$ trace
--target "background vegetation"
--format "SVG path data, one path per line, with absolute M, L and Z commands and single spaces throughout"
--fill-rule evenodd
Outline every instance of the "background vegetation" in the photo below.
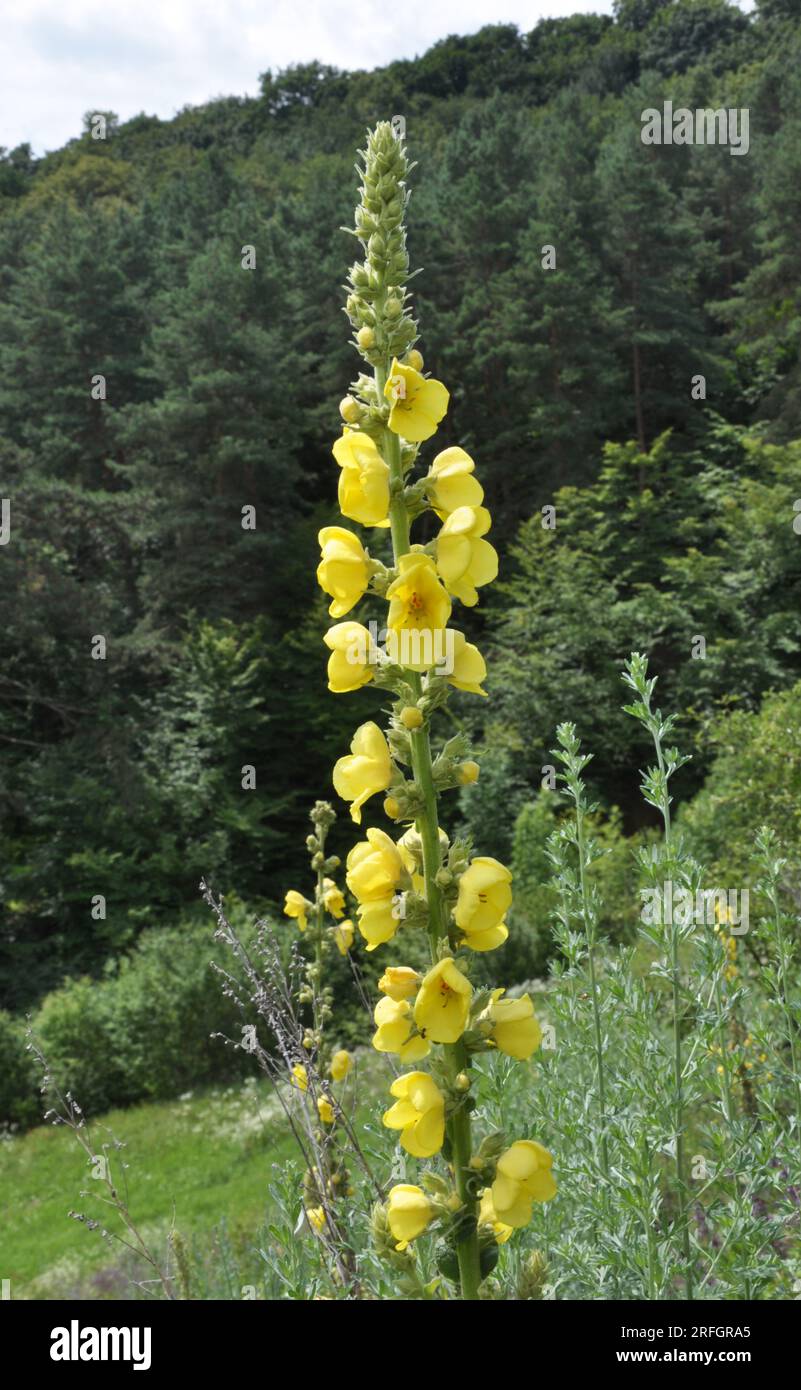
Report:
M 636 789 L 645 735 L 620 712 L 619 667 L 630 649 L 648 651 L 664 707 L 680 712 L 679 739 L 694 757 L 677 779 L 686 821 L 722 884 L 742 885 L 757 824 L 773 824 L 796 871 L 801 854 L 801 538 L 792 526 L 801 489 L 801 17 L 797 0 L 763 0 L 749 17 L 725 0 L 620 0 L 615 14 L 543 21 L 529 34 L 497 24 L 374 72 L 341 72 L 317 63 L 263 76 L 258 99 L 221 99 L 164 121 L 144 114 L 122 124 L 109 112 L 107 140 L 82 135 L 39 160 L 24 145 L 0 157 L 0 494 L 12 500 L 12 542 L 0 550 L 0 1119 L 24 1126 L 38 1115 L 35 1082 L 24 1048 L 22 1015 L 29 1011 L 62 1076 L 97 1110 L 240 1075 L 234 1056 L 207 1036 L 228 1019 L 208 958 L 208 913 L 196 904 L 201 874 L 254 910 L 269 911 L 304 871 L 307 808 L 330 789 L 319 781 L 378 698 L 368 691 L 334 701 L 325 689 L 321 599 L 313 581 L 318 526 L 332 519 L 334 405 L 356 365 L 341 316 L 355 150 L 373 121 L 402 112 L 417 169 L 409 232 L 427 365 L 455 391 L 438 444 L 462 443 L 476 459 L 493 513 L 504 582 L 474 615 L 472 636 L 492 660 L 487 710 L 463 709 L 481 747 L 482 781 L 464 797 L 463 819 L 484 851 L 514 863 L 517 929 L 496 963 L 503 977 L 538 974 L 552 956 L 545 844 L 561 802 L 539 790 L 557 722 L 569 716 L 596 757 L 589 768 L 599 837 L 612 853 L 597 867 L 610 939 L 629 940 L 639 905 L 632 847 L 648 842 L 654 821 Z M 670 98 L 676 105 L 749 107 L 751 150 L 744 158 L 720 146 L 643 146 L 639 113 Z M 256 766 L 257 790 L 241 789 L 242 765 Z M 91 659 L 93 635 L 107 637 L 107 660 Z M 107 400 L 92 399 L 91 378 L 106 376 Z M 692 399 L 691 378 L 706 376 L 707 400 Z M 242 529 L 242 507 L 256 507 L 256 530 Z M 242 270 L 243 246 L 256 247 L 256 269 Z M 556 270 L 542 269 L 544 246 L 556 247 Z M 541 508 L 553 505 L 558 525 L 544 530 Z

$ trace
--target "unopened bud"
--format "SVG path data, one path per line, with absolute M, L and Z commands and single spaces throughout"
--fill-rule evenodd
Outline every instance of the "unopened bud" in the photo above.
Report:
M 388 797 L 384 800 L 383 807 L 384 811 L 388 818 L 395 820 L 399 819 L 400 815 L 400 805 L 394 797 Z
M 404 727 L 410 730 L 417 729 L 421 727 L 424 721 L 422 712 L 415 706 L 407 706 L 402 709 L 400 716 L 400 720 Z
M 406 355 L 405 364 L 420 373 L 423 370 L 424 360 L 420 352 L 415 349 L 411 349 Z
M 472 760 L 468 760 L 458 765 L 457 772 L 461 785 L 469 785 L 475 783 L 479 779 L 480 768 L 477 762 Z
M 360 420 L 362 412 L 362 407 L 352 396 L 346 395 L 339 404 L 339 411 L 342 418 L 346 423 L 356 423 Z
M 369 326 L 365 325 L 357 332 L 357 342 L 360 348 L 364 350 L 370 350 L 375 344 L 375 334 L 373 329 Z
M 467 1073 L 463 1071 L 454 1078 L 454 1085 L 456 1089 L 461 1092 L 466 1092 L 470 1087 L 470 1079 Z
M 386 315 L 391 318 L 398 317 L 402 312 L 403 306 L 400 300 L 396 298 L 392 298 L 387 300 L 384 307 Z
M 522 1300 L 540 1300 L 547 1280 L 548 1272 L 548 1263 L 544 1255 L 538 1250 L 533 1250 L 522 1266 L 518 1282 L 518 1297 Z

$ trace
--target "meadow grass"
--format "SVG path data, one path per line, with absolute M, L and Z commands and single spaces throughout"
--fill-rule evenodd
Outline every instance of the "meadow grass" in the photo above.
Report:
M 129 1210 L 139 1229 L 163 1248 L 172 1222 L 186 1238 L 208 1235 L 224 1215 L 230 1232 L 258 1229 L 270 1213 L 269 1181 L 272 1165 L 290 1158 L 294 1147 L 270 1084 L 260 1081 L 184 1095 L 181 1099 L 114 1110 L 92 1125 L 93 1138 L 98 1144 L 114 1136 L 126 1144 L 117 1159 L 128 1164 Z M 50 1298 L 101 1295 L 116 1254 L 98 1230 L 89 1230 L 69 1217 L 71 1209 L 97 1218 L 99 1205 L 80 1196 L 81 1191 L 94 1188 L 89 1164 L 68 1128 L 45 1124 L 25 1134 L 7 1138 L 0 1145 L 0 1220 L 3 1229 L 2 1278 L 11 1280 L 12 1298 Z

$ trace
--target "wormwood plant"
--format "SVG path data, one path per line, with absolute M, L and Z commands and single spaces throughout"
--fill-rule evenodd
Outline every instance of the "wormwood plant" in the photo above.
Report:
M 758 835 L 756 861 L 766 908 L 754 943 L 741 910 L 737 921 L 722 889 L 704 882 L 704 872 L 673 825 L 671 779 L 685 759 L 670 743 L 674 721 L 653 705 L 655 686 L 644 657 L 635 653 L 626 664 L 622 679 L 636 694 L 626 711 L 642 722 L 653 740 L 655 762 L 641 774 L 643 795 L 661 814 L 662 835 L 651 834 L 637 853 L 643 899 L 638 944 L 610 951 L 598 934 L 599 900 L 590 872 L 602 851 L 586 829 L 593 808 L 582 776 L 591 758 L 582 750 L 573 724 L 559 726 L 554 756 L 562 765 L 560 779 L 572 805 L 548 843 L 558 901 L 554 930 L 559 952 L 543 1002 L 557 1045 L 541 1057 L 546 1080 L 506 1099 L 507 1123 L 517 1112 L 548 1120 L 561 1154 L 559 1211 L 541 1221 L 537 1239 L 548 1261 L 550 1296 L 605 1299 L 752 1298 L 787 1296 L 799 1274 L 799 1199 L 797 1034 L 800 1014 L 789 921 L 782 899 L 792 881 L 771 833 Z
M 368 137 L 354 231 L 364 256 L 351 267 L 346 308 L 356 347 L 366 365 L 339 406 L 344 428 L 332 451 L 340 469 L 338 495 L 341 515 L 376 534 L 372 555 L 352 527 L 330 526 L 320 532 L 319 584 L 331 599 L 330 616 L 342 620 L 368 592 L 387 604 L 380 632 L 352 620 L 337 621 L 327 632 L 329 690 L 341 695 L 373 681 L 391 694 L 386 729 L 371 721 L 356 728 L 350 753 L 337 761 L 332 780 L 359 825 L 366 801 L 383 792 L 385 815 L 407 830 L 397 839 L 373 825 L 348 854 L 346 882 L 357 903 L 357 924 L 369 952 L 418 930 L 427 933 L 431 965 L 423 974 L 395 960 L 383 973 L 373 1046 L 412 1067 L 395 1078 L 383 1124 L 399 1132 L 401 1148 L 418 1160 L 442 1154 L 446 1167 L 424 1172 L 418 1183 L 396 1183 L 374 1213 L 375 1240 L 394 1262 L 425 1229 L 437 1229 L 440 1271 L 465 1299 L 474 1299 L 497 1258 L 497 1240 L 529 1222 L 533 1202 L 545 1202 L 556 1193 L 550 1153 L 536 1140 L 522 1137 L 510 1145 L 498 1130 L 476 1137 L 472 1066 L 477 1054 L 497 1048 L 521 1060 L 530 1057 L 542 1039 L 529 996 L 509 1001 L 503 989 L 475 991 L 470 978 L 474 953 L 493 950 L 506 940 L 511 873 L 494 858 L 476 856 L 440 828 L 439 804 L 443 793 L 476 780 L 479 772 L 461 735 L 436 741 L 434 723 L 447 704 L 451 685 L 480 697 L 487 667 L 480 653 L 450 621 L 454 600 L 473 607 L 480 589 L 497 575 L 497 555 L 485 537 L 491 522 L 472 458 L 459 446 L 443 450 L 417 475 L 420 448 L 434 435 L 449 406 L 444 384 L 424 374 L 407 284 L 410 279 L 404 220 L 408 197 L 406 152 L 388 123 L 380 123 Z M 419 542 L 411 540 L 411 524 L 425 517 Z M 391 553 L 380 559 L 384 529 L 390 531 Z M 442 523 L 432 537 L 431 517 Z

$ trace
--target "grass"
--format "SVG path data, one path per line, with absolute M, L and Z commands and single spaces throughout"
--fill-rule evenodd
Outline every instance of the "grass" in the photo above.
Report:
M 255 1082 L 186 1095 L 180 1099 L 113 1111 L 91 1126 L 96 1147 L 114 1136 L 126 1145 L 117 1156 L 117 1175 L 128 1180 L 129 1210 L 139 1230 L 162 1251 L 171 1223 L 188 1239 L 208 1235 L 224 1215 L 230 1233 L 255 1233 L 269 1214 L 271 1165 L 291 1157 L 294 1148 L 279 1106 L 267 1083 Z M 68 1217 L 71 1209 L 96 1218 L 102 1213 L 93 1192 L 92 1168 L 68 1128 L 48 1125 L 0 1142 L 0 1223 L 4 1232 L 0 1279 L 9 1279 L 14 1299 L 121 1296 L 120 1283 L 127 1284 L 114 1251 L 100 1233 Z M 120 1159 L 129 1165 L 124 1175 L 119 1172 Z

